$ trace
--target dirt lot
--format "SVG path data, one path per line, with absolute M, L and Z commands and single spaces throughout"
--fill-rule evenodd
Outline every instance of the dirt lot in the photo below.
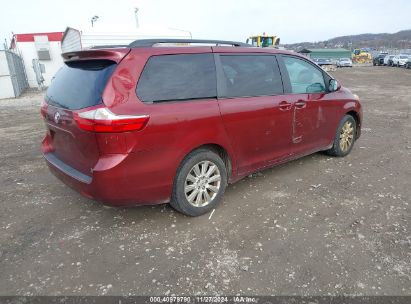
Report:
M 228 187 L 224 200 L 211 217 L 189 218 L 176 213 L 167 205 L 121 209 L 108 208 L 82 197 L 61 183 L 48 172 L 38 147 L 44 131 L 38 107 L 42 95 L 31 93 L 17 100 L 0 100 L 0 161 L 1 165 L 0 204 L 0 295 L 158 295 L 165 294 L 192 295 L 196 294 L 307 295 L 351 294 L 356 295 L 411 295 L 411 252 L 410 213 L 411 191 L 411 70 L 382 67 L 364 67 L 336 71 L 333 75 L 362 98 L 364 113 L 363 135 L 347 158 L 332 158 L 320 153 L 256 174 Z

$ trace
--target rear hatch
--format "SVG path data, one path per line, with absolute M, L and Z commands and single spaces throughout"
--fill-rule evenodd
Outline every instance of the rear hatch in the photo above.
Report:
M 97 107 L 103 103 L 102 97 L 103 91 L 109 79 L 117 65 L 115 61 L 104 59 L 96 60 L 83 60 L 66 62 L 64 66 L 60 69 L 53 79 L 45 97 L 45 104 L 42 110 L 45 119 L 49 134 L 49 145 L 54 156 L 66 164 L 79 171 L 89 176 L 92 169 L 98 160 L 99 156 L 99 151 L 96 134 L 79 128 L 75 120 L 75 116 L 78 111 L 87 108 Z

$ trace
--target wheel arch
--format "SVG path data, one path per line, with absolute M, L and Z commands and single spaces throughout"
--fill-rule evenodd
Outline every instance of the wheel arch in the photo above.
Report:
M 360 134 L 361 127 L 361 123 L 360 116 L 358 112 L 354 110 L 351 110 L 347 112 L 346 111 L 345 115 L 349 115 L 353 117 L 356 123 L 356 138 L 358 138 Z
M 226 148 L 219 144 L 215 143 L 206 143 L 193 148 L 185 154 L 181 160 L 181 162 L 183 161 L 185 157 L 194 151 L 201 149 L 206 149 L 211 151 L 215 153 L 220 156 L 224 163 L 226 167 L 227 173 L 227 180 L 230 181 L 233 173 L 233 159 L 230 155 Z

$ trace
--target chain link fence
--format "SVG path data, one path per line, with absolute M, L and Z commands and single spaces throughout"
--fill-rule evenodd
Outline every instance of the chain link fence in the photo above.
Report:
M 21 95 L 28 87 L 28 82 L 23 60 L 22 58 L 13 52 L 6 50 L 5 49 L 5 53 L 9 69 L 9 74 L 12 84 L 14 92 L 14 96 L 17 97 Z

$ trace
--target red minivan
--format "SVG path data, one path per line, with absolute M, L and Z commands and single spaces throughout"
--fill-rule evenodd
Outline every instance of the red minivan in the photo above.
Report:
M 99 48 L 63 54 L 65 64 L 56 75 L 47 91 L 41 110 L 48 131 L 41 145 L 44 157 L 52 173 L 65 183 L 85 196 L 113 206 L 128 206 L 169 202 L 178 211 L 193 216 L 204 214 L 217 205 L 224 193 L 226 186 L 254 172 L 321 150 L 335 156 L 345 156 L 350 152 L 356 139 L 360 136 L 362 112 L 358 97 L 339 85 L 335 79 L 310 60 L 296 53 L 268 48 L 257 48 L 238 42 L 207 40 L 150 40 L 137 40 L 125 47 Z

